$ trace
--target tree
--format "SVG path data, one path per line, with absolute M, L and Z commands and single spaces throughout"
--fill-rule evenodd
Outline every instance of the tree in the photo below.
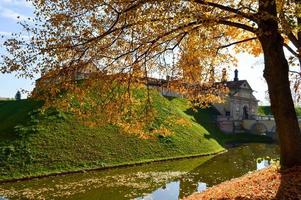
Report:
M 21 95 L 20 91 L 17 91 L 16 95 L 15 96 L 16 101 L 17 100 L 21 100 Z
M 4 64 L 0 71 L 4 72 L 19 71 L 20 75 L 29 76 L 37 72 L 43 73 L 56 69 L 64 72 L 66 76 L 73 73 L 78 67 L 91 62 L 96 63 L 99 68 L 109 73 L 124 72 L 133 72 L 132 66 L 141 66 L 139 71 L 143 70 L 146 76 L 152 70 L 162 71 L 162 66 L 169 67 L 168 60 L 172 54 L 182 55 L 182 60 L 188 59 L 185 53 L 185 44 L 191 44 L 195 47 L 200 47 L 207 57 L 217 58 L 214 66 L 207 70 L 202 80 L 209 80 L 208 73 L 211 78 L 224 62 L 228 62 L 229 54 L 227 47 L 234 45 L 237 52 L 246 51 L 255 55 L 263 53 L 265 62 L 264 77 L 267 81 L 272 110 L 275 118 L 280 141 L 281 163 L 283 167 L 289 167 L 301 164 L 301 143 L 300 132 L 290 89 L 289 74 L 289 64 L 284 54 L 284 46 L 300 61 L 301 33 L 300 28 L 300 2 L 296 0 L 250 0 L 240 1 L 230 0 L 226 1 L 220 0 L 154 0 L 150 1 L 142 0 L 100 0 L 84 1 L 68 0 L 64 1 L 32 0 L 36 10 L 36 16 L 33 23 L 23 23 L 24 28 L 32 35 L 30 41 L 20 40 L 14 38 L 7 40 L 5 44 L 10 55 L 4 57 Z M 186 74 L 195 79 L 195 75 L 191 76 L 192 69 L 186 66 Z M 205 65 L 200 64 L 193 73 L 199 73 L 200 67 Z M 294 45 L 298 50 L 293 49 L 290 45 Z M 176 72 L 182 71 L 177 67 Z

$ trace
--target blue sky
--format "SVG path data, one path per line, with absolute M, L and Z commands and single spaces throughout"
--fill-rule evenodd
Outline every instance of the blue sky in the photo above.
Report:
M 33 15 L 33 9 L 29 2 L 26 2 L 26 0 L 0 0 L 0 35 L 9 36 L 13 32 L 17 32 L 21 31 L 21 27 L 16 23 L 21 20 L 25 20 L 29 17 Z M 239 61 L 238 66 L 239 74 L 239 78 L 248 80 L 252 88 L 255 90 L 254 95 L 259 99 L 261 104 L 267 104 L 267 101 L 265 97 L 265 92 L 267 88 L 266 84 L 262 76 L 263 74 L 263 62 L 262 57 L 256 58 L 247 54 L 238 54 L 237 57 Z M 22 79 L 16 78 L 14 74 L 0 74 L 0 97 L 8 97 L 12 98 L 18 90 L 22 89 L 30 91 L 34 88 L 34 80 Z M 0 47 L 0 55 L 5 53 L 4 49 L 2 45 L 4 39 L 0 39 L 1 46 Z M 229 79 L 233 79 L 233 71 L 229 72 Z M 27 95 L 23 95 L 24 98 Z
M 16 23 L 21 20 L 25 20 L 29 17 L 33 15 L 33 9 L 30 3 L 26 2 L 26 0 L 0 0 L 0 35 L 4 35 L 4 39 L 0 38 L 0 53 L 1 55 L 5 53 L 3 45 L 2 45 L 5 38 L 10 36 L 11 33 L 16 32 L 20 32 L 22 27 Z M 21 79 L 17 79 L 14 74 L 0 74 L 0 97 L 12 97 L 16 94 L 17 90 L 23 89 L 28 90 L 32 90 L 34 80 Z M 22 95 L 25 96 L 27 95 Z

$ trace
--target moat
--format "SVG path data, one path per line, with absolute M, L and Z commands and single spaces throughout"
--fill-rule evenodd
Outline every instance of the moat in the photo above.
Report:
M 49 199 L 106 200 L 137 199 L 170 200 L 177 200 L 198 191 L 202 191 L 209 187 L 230 179 L 241 176 L 249 172 L 266 167 L 270 163 L 266 160 L 262 160 L 258 163 L 258 158 L 277 158 L 279 150 L 278 146 L 274 144 L 249 144 L 229 149 L 228 152 L 219 155 L 196 158 L 162 162 L 141 165 L 129 167 L 110 169 L 59 176 L 55 176 L 11 183 L 0 184 L 0 199 Z

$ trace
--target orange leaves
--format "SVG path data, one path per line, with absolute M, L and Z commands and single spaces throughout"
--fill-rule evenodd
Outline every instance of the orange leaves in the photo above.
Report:
M 66 15 L 68 14 L 62 13 L 58 13 L 53 15 L 52 16 L 50 20 L 53 26 L 65 25 L 66 27 L 66 25 L 70 25 L 69 23 L 71 19 L 70 16 Z
M 27 65 L 34 68 L 39 72 L 45 69 L 55 69 L 63 65 L 77 66 L 87 62 L 94 62 L 101 68 L 106 68 L 113 72 L 127 71 L 136 68 L 136 63 L 148 62 L 147 72 L 161 72 L 168 67 L 164 60 L 168 60 L 173 53 L 176 58 L 180 57 L 179 67 L 175 71 L 183 70 L 183 77 L 189 83 L 208 80 L 208 72 L 213 66 L 217 68 L 221 65 L 231 65 L 235 62 L 227 52 L 217 49 L 229 41 L 241 38 L 245 33 L 236 28 L 219 24 L 220 20 L 230 20 L 248 24 L 248 22 L 242 21 L 242 17 L 216 7 L 189 1 L 176 0 L 172 1 L 131 1 L 125 0 L 115 1 L 91 0 L 45 1 L 35 0 L 38 21 L 42 24 L 27 28 L 34 36 L 30 44 L 20 52 L 12 51 L 13 57 L 18 58 L 23 57 Z M 239 6 L 246 7 L 251 6 L 243 2 L 232 1 L 218 2 L 224 6 Z M 259 48 L 253 48 L 251 52 L 259 55 Z M 30 72 L 27 68 L 19 70 Z M 34 55 L 38 57 L 34 59 L 29 59 Z M 17 58 L 12 62 L 18 62 Z M 13 44 L 12 48 L 17 49 Z
M 298 191 L 296 183 L 300 182 L 301 178 L 300 174 L 300 168 L 292 173 L 288 174 L 282 172 L 278 173 L 277 167 L 273 166 L 266 169 L 254 172 L 246 175 L 242 177 L 227 181 L 211 188 L 210 188 L 204 192 L 192 195 L 185 199 L 189 200 L 222 199 L 260 199 L 264 200 L 275 199 L 293 199 L 297 197 L 295 193 L 291 191 Z M 284 193 L 279 196 L 279 191 L 281 191 L 285 188 L 288 189 Z M 293 183 L 287 186 L 290 182 Z M 286 196 L 286 198 L 283 197 Z
M 173 134 L 165 126 L 169 126 L 167 120 L 163 125 L 158 128 L 153 128 L 151 124 L 155 122 L 157 115 L 156 111 L 153 107 L 152 102 L 153 90 L 148 95 L 146 88 L 141 82 L 140 75 L 133 77 L 129 80 L 129 74 L 121 74 L 107 75 L 100 72 L 96 74 L 91 74 L 84 79 L 66 79 L 57 75 L 52 77 L 50 72 L 39 81 L 34 93 L 34 97 L 42 99 L 45 103 L 44 108 L 54 107 L 62 111 L 70 113 L 81 123 L 86 126 L 103 126 L 114 125 L 119 127 L 124 133 L 134 135 L 141 138 L 155 138 L 155 135 L 167 136 Z M 81 69 L 83 74 L 90 68 Z
M 263 52 L 261 46 L 260 47 L 259 42 L 258 42 L 253 46 L 251 47 L 250 52 L 251 54 L 257 57 L 261 55 L 262 55 Z
M 176 124 L 188 127 L 191 127 L 192 126 L 191 122 L 186 119 L 182 118 L 176 120 Z
M 171 130 L 170 130 L 165 127 L 161 127 L 158 129 L 156 129 L 152 131 L 153 134 L 157 134 L 161 136 L 166 137 L 172 135 L 172 134 Z
M 225 34 L 227 37 L 228 44 L 235 43 L 237 42 L 238 43 L 232 46 L 235 52 L 237 53 L 244 52 L 257 56 L 261 55 L 263 53 L 261 47 L 260 42 L 257 40 L 256 39 L 247 41 L 245 42 L 239 42 L 242 41 L 246 40 L 249 38 L 254 38 L 255 35 L 251 33 L 249 33 L 243 30 L 235 28 L 236 27 L 227 27 L 225 30 Z
M 243 31 L 234 27 L 227 27 L 226 29 L 225 27 L 224 33 L 229 37 L 232 39 L 237 39 L 239 36 L 240 38 L 243 33 Z
M 77 113 L 82 116 L 87 115 L 87 110 L 104 110 L 112 121 L 117 121 L 113 111 L 118 109 L 127 114 L 125 118 L 129 120 L 129 113 L 133 114 L 136 108 L 127 106 L 132 102 L 131 96 L 122 95 L 124 88 L 117 91 L 109 84 L 130 82 L 133 76 L 134 83 L 140 77 L 162 75 L 175 75 L 177 82 L 173 87 L 200 106 L 205 106 L 213 102 L 220 102 L 224 94 L 224 89 L 212 87 L 214 82 L 221 79 L 221 68 L 235 65 L 236 61 L 226 49 L 219 48 L 232 42 L 254 36 L 239 28 L 233 26 L 233 22 L 254 27 L 252 23 L 240 15 L 240 11 L 250 15 L 256 7 L 254 0 L 245 1 L 194 1 L 172 0 L 161 1 L 97 0 L 70 0 L 66 1 L 58 0 L 54 1 L 34 0 L 38 24 L 33 26 L 29 25 L 25 27 L 33 36 L 31 42 L 24 45 L 17 40 L 7 44 L 11 48 L 10 52 L 12 59 L 7 58 L 5 71 L 24 71 L 30 74 L 34 72 L 55 72 L 52 77 L 59 76 L 55 79 L 50 78 L 40 93 L 45 92 L 44 98 L 53 103 L 56 97 L 60 97 L 62 107 Z M 94 63 L 98 69 L 103 69 L 113 76 L 108 79 L 103 79 L 97 84 L 85 82 L 84 86 L 90 86 L 94 87 L 94 92 L 80 90 L 76 81 L 72 79 L 73 73 L 85 63 Z M 246 51 L 257 56 L 262 52 L 258 41 L 250 41 L 246 43 L 238 44 L 235 48 L 236 52 Z M 224 21 L 232 22 L 232 25 L 225 25 Z M 171 57 L 178 63 L 170 63 Z M 136 83 L 135 87 L 141 87 L 140 83 Z M 63 97 L 70 99 L 69 104 Z M 60 85 L 59 89 L 51 85 Z M 64 73 L 58 75 L 62 68 Z M 90 103 L 78 103 L 83 101 Z

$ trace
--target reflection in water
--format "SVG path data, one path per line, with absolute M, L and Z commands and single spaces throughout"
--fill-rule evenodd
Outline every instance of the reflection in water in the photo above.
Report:
M 181 191 L 180 183 L 179 181 L 175 181 L 170 183 L 169 183 L 162 187 L 147 195 L 143 197 L 136 198 L 136 200 L 153 200 L 160 199 L 169 200 L 177 199 L 181 196 L 179 196 L 179 191 Z M 207 184 L 202 182 L 200 182 L 196 184 L 197 186 L 196 190 L 191 192 L 200 192 L 204 191 L 207 187 Z
M 187 195 L 181 195 L 180 196 L 179 191 L 183 191 L 183 188 L 180 187 L 180 183 L 179 181 L 176 181 L 169 183 L 162 187 L 147 195 L 143 197 L 136 198 L 136 200 L 154 200 L 159 199 L 170 200 L 182 198 Z M 194 192 L 201 192 L 207 189 L 207 184 L 202 182 L 196 183 L 197 187 L 195 191 L 191 191 L 191 193 L 187 193 L 187 191 L 186 190 L 186 194 L 191 194 Z
M 178 199 L 179 193 L 180 185 L 179 181 L 177 181 L 169 183 L 162 187 L 156 190 L 150 194 L 143 197 L 135 198 L 138 200 L 150 200 L 163 199 L 167 200 L 172 199 Z
M 52 177 L 12 183 L 8 183 L 0 185 L 0 196 L 8 197 L 10 199 L 48 199 L 105 200 L 118 200 L 127 199 L 148 200 L 152 199 L 157 200 L 177 200 L 198 191 L 202 191 L 211 186 L 232 178 L 238 177 L 251 171 L 265 167 L 270 163 L 265 160 L 259 163 L 255 160 L 259 157 L 263 158 L 267 156 L 274 158 L 278 158 L 278 148 L 276 145 L 256 144 L 251 144 L 230 149 L 227 153 L 215 156 L 211 156 L 198 158 L 149 164 L 124 168 L 106 170 Z
M 257 163 L 257 170 L 260 170 L 265 168 L 269 166 L 270 166 L 271 162 L 270 164 L 270 160 L 267 160 L 263 159 L 262 161 L 258 162 Z
M 207 189 L 207 184 L 202 182 L 199 182 L 198 185 L 197 192 L 201 192 Z

